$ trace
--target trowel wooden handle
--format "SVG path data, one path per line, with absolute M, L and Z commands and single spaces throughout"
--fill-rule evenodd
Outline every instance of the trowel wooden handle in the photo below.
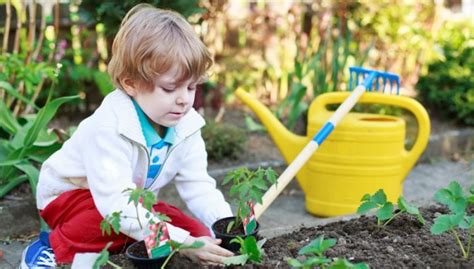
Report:
M 362 85 L 358 85 L 354 90 L 338 108 L 327 122 L 318 132 L 314 137 L 303 149 L 284 171 L 277 180 L 276 184 L 272 185 L 262 198 L 262 204 L 255 204 L 254 211 L 257 220 L 294 177 L 301 168 L 318 148 L 339 122 L 352 108 L 356 104 L 360 97 L 365 91 L 365 87 Z

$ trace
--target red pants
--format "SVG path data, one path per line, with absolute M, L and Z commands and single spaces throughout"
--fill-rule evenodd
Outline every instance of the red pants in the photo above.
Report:
M 133 239 L 121 233 L 117 235 L 113 231 L 110 236 L 102 235 L 100 228 L 100 223 L 103 219 L 96 208 L 93 199 L 89 190 L 73 190 L 62 194 L 48 205 L 45 209 L 40 212 L 41 216 L 51 228 L 49 240 L 55 254 L 57 263 L 71 263 L 76 253 L 87 252 L 99 252 L 105 247 L 108 242 L 113 242 L 109 249 L 110 252 L 116 252 L 124 250 L 125 246 L 133 242 Z M 170 218 L 173 225 L 189 231 L 191 235 L 196 237 L 203 236 L 210 236 L 210 230 L 197 220 L 186 215 L 179 209 L 163 202 L 159 202 L 153 206 L 156 211 L 166 215 Z

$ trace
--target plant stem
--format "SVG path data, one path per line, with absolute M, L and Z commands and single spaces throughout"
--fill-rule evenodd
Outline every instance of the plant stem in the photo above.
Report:
M 401 211 L 395 214 L 383 224 L 383 226 L 387 226 L 394 218 L 404 212 L 405 211 Z
M 116 268 L 122 268 L 122 267 L 116 264 L 109 260 L 107 260 L 107 263 L 113 267 Z
M 451 230 L 453 233 L 455 237 L 457 242 L 460 247 L 464 258 L 466 259 L 468 255 L 467 254 L 461 241 L 456 230 L 452 229 Z
M 178 248 L 174 250 L 168 255 L 168 256 L 164 262 L 161 267 L 161 269 L 165 269 L 165 267 L 170 260 L 173 255 L 180 249 Z
M 466 255 L 466 258 L 468 258 L 470 254 L 472 241 L 472 229 L 469 233 L 468 238 L 468 243 Z
M 143 227 L 140 220 L 138 211 L 138 207 L 136 206 L 135 206 L 137 218 L 138 223 L 140 227 L 140 229 L 143 229 Z

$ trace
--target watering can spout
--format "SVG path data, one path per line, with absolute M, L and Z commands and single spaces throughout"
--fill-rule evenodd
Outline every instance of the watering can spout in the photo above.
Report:
M 291 132 L 278 120 L 268 108 L 251 95 L 244 90 L 240 88 L 235 91 L 235 95 L 254 112 L 266 128 L 287 163 L 289 163 L 293 160 L 311 138 L 297 135 Z

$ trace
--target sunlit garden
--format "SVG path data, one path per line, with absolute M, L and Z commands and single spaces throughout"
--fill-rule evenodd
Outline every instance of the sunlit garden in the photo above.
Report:
M 287 268 L 473 268 L 474 200 L 474 1 L 393 0 L 373 1 L 304 1 L 178 0 L 174 1 L 0 0 L 0 233 L 0 268 Z

